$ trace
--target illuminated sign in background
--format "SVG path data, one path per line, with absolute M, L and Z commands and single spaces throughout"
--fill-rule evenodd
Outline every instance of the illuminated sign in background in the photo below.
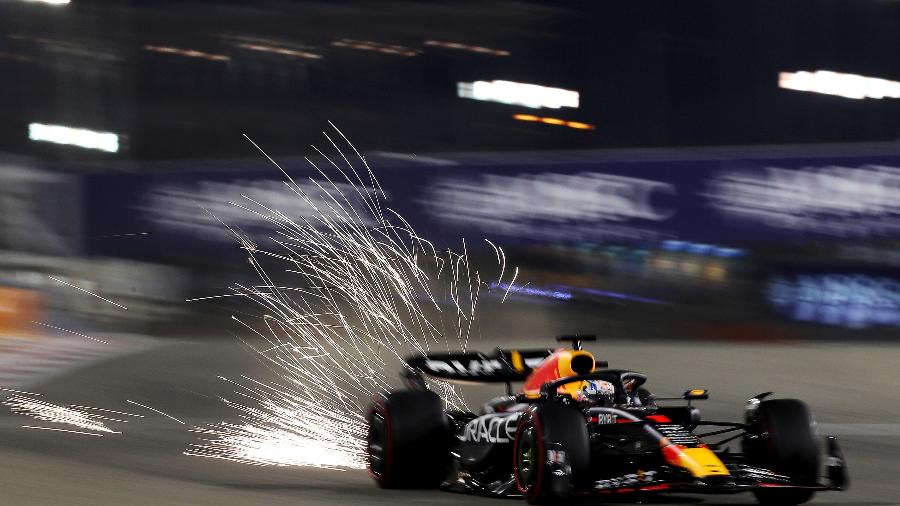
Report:
M 457 93 L 459 97 L 500 103 L 512 105 L 519 105 L 535 109 L 544 108 L 558 109 L 562 107 L 579 108 L 579 93 L 576 91 L 531 84 L 500 80 L 487 81 L 463 82 L 458 83 Z
M 900 82 L 884 79 L 823 70 L 812 72 L 803 71 L 795 72 L 779 72 L 779 87 L 792 90 L 817 93 L 838 96 L 853 99 L 865 99 L 900 98 Z
M 116 133 L 94 131 L 89 129 L 69 127 L 68 126 L 36 123 L 30 123 L 28 130 L 29 139 L 33 141 L 46 142 L 114 153 L 119 152 L 119 137 Z

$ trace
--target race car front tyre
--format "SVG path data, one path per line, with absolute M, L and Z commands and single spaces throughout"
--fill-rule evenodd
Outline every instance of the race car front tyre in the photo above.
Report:
M 758 425 L 756 429 L 759 434 L 752 457 L 753 463 L 790 477 L 796 483 L 807 485 L 815 484 L 818 475 L 820 455 L 815 430 L 815 422 L 806 404 L 796 399 L 763 400 L 758 407 Z M 809 501 L 813 495 L 813 491 L 800 489 L 781 489 L 774 487 L 766 490 L 758 490 L 754 492 L 759 504 L 778 506 L 798 505 Z
M 517 486 L 529 504 L 557 504 L 570 496 L 574 489 L 581 488 L 587 478 L 590 461 L 590 443 L 584 416 L 577 410 L 556 403 L 547 403 L 534 406 L 521 417 L 516 432 L 513 448 L 514 475 Z
M 369 472 L 380 487 L 396 489 L 405 488 L 437 488 L 442 482 L 450 466 L 450 439 L 448 422 L 439 397 L 432 391 L 394 391 L 377 396 L 368 411 L 367 456 Z

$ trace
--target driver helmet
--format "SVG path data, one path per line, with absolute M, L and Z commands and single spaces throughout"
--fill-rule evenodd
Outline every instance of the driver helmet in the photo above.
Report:
M 615 391 L 614 385 L 611 382 L 603 380 L 586 380 L 580 391 L 578 396 L 580 401 L 590 404 L 591 406 L 606 407 L 614 405 Z

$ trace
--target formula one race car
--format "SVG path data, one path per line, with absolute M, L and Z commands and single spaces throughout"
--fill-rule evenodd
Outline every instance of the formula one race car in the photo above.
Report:
M 368 471 L 383 488 L 435 488 L 500 497 L 525 497 L 529 504 L 552 504 L 568 498 L 595 497 L 642 500 L 653 494 L 678 492 L 712 494 L 752 492 L 763 505 L 793 505 L 807 502 L 816 491 L 844 489 L 847 485 L 845 463 L 835 437 L 826 437 L 825 477 L 820 477 L 820 442 L 815 433 L 815 423 L 805 403 L 795 399 L 768 399 L 768 392 L 749 399 L 742 422 L 705 421 L 691 401 L 708 398 L 707 390 L 689 390 L 680 398 L 656 398 L 643 386 L 648 378 L 639 372 L 611 369 L 581 348 L 581 342 L 594 336 L 572 336 L 559 338 L 573 347 L 554 350 L 503 351 L 489 355 L 474 353 L 429 355 L 408 360 L 403 376 L 408 389 L 377 395 L 368 413 Z M 482 414 L 445 410 L 438 395 L 428 389 L 424 375 L 443 380 L 507 383 L 507 395 L 486 403 Z M 512 395 L 510 382 L 525 381 L 520 394 Z M 659 406 L 657 401 L 687 401 L 679 406 Z M 739 439 L 741 451 L 734 451 L 727 445 Z

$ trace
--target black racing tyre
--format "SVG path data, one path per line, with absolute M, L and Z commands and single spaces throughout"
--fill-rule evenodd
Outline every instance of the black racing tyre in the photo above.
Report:
M 450 441 L 449 426 L 438 395 L 430 391 L 395 391 L 376 396 L 367 413 L 368 432 L 367 437 L 367 463 L 370 474 L 381 488 L 437 488 L 442 482 L 448 471 L 450 463 Z
M 587 481 L 590 462 L 590 443 L 585 419 L 583 414 L 575 409 L 554 403 L 547 403 L 534 406 L 521 417 L 516 432 L 513 448 L 513 469 L 517 486 L 529 504 L 556 504 L 566 499 L 576 489 L 583 487 Z M 572 471 L 572 481 L 562 488 L 556 483 L 548 468 L 547 448 L 556 448 L 565 452 Z
M 796 399 L 775 399 L 761 402 L 758 408 L 758 427 L 760 438 L 754 463 L 791 477 L 797 484 L 812 485 L 816 483 L 820 462 L 819 447 L 815 433 L 815 422 L 806 404 Z M 812 490 L 781 490 L 775 488 L 768 490 L 758 490 L 754 492 L 759 504 L 778 506 L 797 505 L 809 501 L 813 495 Z

